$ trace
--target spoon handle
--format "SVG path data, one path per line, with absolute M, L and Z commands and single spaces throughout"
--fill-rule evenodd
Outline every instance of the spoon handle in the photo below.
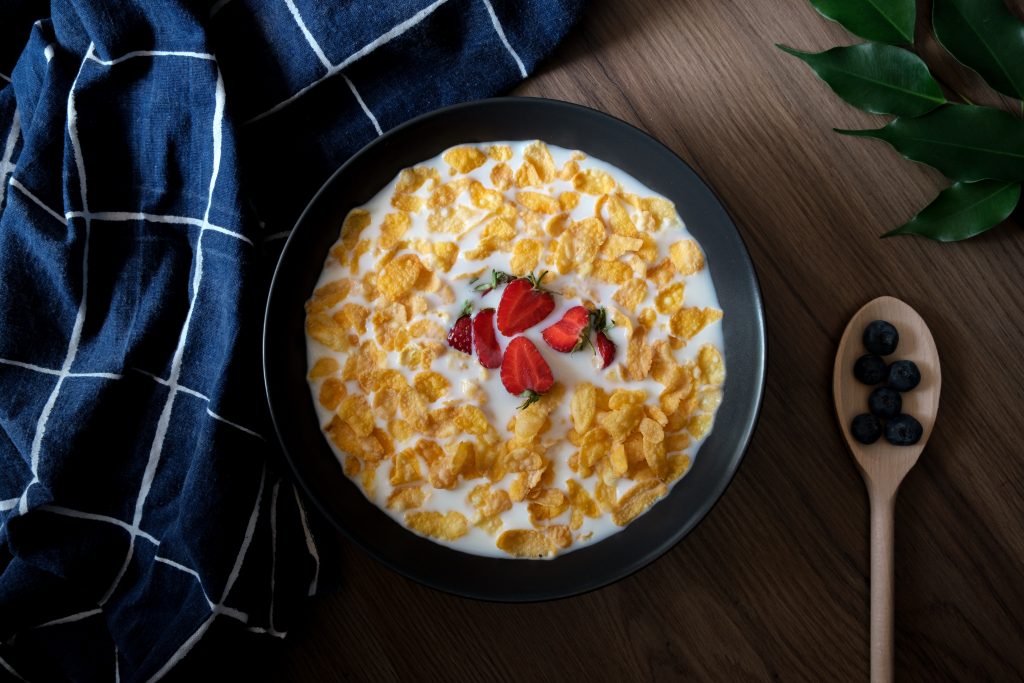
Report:
M 870 637 L 871 659 L 871 683 L 890 683 L 893 679 L 893 522 L 895 493 L 871 493 L 871 541 L 870 610 L 871 614 Z

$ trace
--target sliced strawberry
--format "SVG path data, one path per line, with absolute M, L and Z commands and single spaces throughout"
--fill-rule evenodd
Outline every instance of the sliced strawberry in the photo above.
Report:
M 499 304 L 497 316 L 497 325 L 500 332 L 507 336 L 512 336 L 529 328 L 546 318 L 554 308 L 555 303 L 551 293 L 541 288 L 541 283 L 547 270 L 537 276 L 531 275 L 513 280 L 506 286 Z
M 520 336 L 513 339 L 507 346 L 501 366 L 501 379 L 506 389 L 512 394 L 526 400 L 518 407 L 523 408 L 537 400 L 553 386 L 553 376 L 550 368 L 536 347 L 529 339 Z
M 614 324 L 607 321 L 607 315 L 604 307 L 591 312 L 590 326 L 595 332 L 595 348 L 601 359 L 599 366 L 600 369 L 607 368 L 614 359 L 616 351 L 616 345 L 606 336 L 606 331 L 611 328 Z
M 494 324 L 495 308 L 486 308 L 477 313 L 473 320 L 472 326 L 473 332 L 473 340 L 480 363 L 483 367 L 491 369 L 500 367 L 502 363 L 502 354 L 494 330 Z
M 543 330 L 542 335 L 544 339 L 550 347 L 557 351 L 565 353 L 576 351 L 582 348 L 589 342 L 590 323 L 591 313 L 588 309 L 582 306 L 576 306 L 566 311 L 561 320 Z
M 601 358 L 600 370 L 606 368 L 611 364 L 614 359 L 616 351 L 616 345 L 606 336 L 604 332 L 598 332 L 596 335 L 596 348 Z
M 480 293 L 481 297 L 485 296 L 491 291 L 512 281 L 516 278 L 508 273 L 492 269 L 491 274 L 489 279 L 478 282 L 476 278 L 470 281 L 474 290 Z
M 471 318 L 472 306 L 470 302 L 466 301 L 459 317 L 449 332 L 447 338 L 448 344 L 453 348 L 468 354 L 472 354 L 472 331 Z

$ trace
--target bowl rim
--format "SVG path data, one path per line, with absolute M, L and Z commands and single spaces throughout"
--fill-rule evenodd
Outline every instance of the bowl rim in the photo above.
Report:
M 293 475 L 320 515 L 344 536 L 379 563 L 407 579 L 439 591 L 475 600 L 500 603 L 531 603 L 562 599 L 583 595 L 619 582 L 655 562 L 695 530 L 722 498 L 733 481 L 745 457 L 760 420 L 766 385 L 769 347 L 762 287 L 747 244 L 721 198 L 696 170 L 673 150 L 652 135 L 636 126 L 597 109 L 574 103 L 542 97 L 501 96 L 456 103 L 426 112 L 397 125 L 371 140 L 346 160 L 326 179 L 301 212 L 280 251 L 266 295 L 260 351 L 265 397 L 277 442 Z M 752 285 L 752 305 L 757 314 L 752 321 L 759 355 L 754 366 L 755 382 L 752 412 L 740 431 L 734 458 L 712 496 L 691 516 L 691 520 L 613 575 L 573 590 L 524 597 L 492 594 L 460 588 L 457 584 L 444 583 L 419 575 L 385 556 L 351 531 L 333 515 L 310 486 L 285 443 L 278 417 L 275 413 L 268 358 L 268 341 L 275 293 L 283 264 L 299 228 L 330 189 L 337 177 L 401 133 L 435 119 L 465 110 L 524 103 L 535 103 L 577 115 L 598 116 L 646 138 L 691 172 L 696 180 L 721 209 L 741 246 Z M 505 563 L 529 561 L 518 558 L 485 558 Z M 448 548 L 453 552 L 479 558 L 475 555 Z M 537 562 L 557 562 L 559 557 Z M 406 532 L 414 533 L 394 522 Z

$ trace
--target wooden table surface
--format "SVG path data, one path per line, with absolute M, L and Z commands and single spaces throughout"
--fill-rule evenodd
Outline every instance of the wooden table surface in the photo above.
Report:
M 708 519 L 667 555 L 625 581 L 581 597 L 544 604 L 500 605 L 465 600 L 427 589 L 388 570 L 342 540 L 338 590 L 313 600 L 308 613 L 262 670 L 272 679 L 304 681 L 351 680 L 866 680 L 868 672 L 868 511 L 864 487 L 836 427 L 829 384 L 836 346 L 848 318 L 865 302 L 884 293 L 904 299 L 921 313 L 934 333 L 943 364 L 943 394 L 934 437 L 900 491 L 896 521 L 895 665 L 898 678 L 909 680 L 1017 680 L 1024 676 L 1024 340 L 1024 238 L 1021 217 L 969 242 L 945 245 L 916 238 L 879 239 L 877 235 L 909 218 L 945 185 L 938 173 L 902 159 L 882 142 L 838 136 L 831 128 L 878 127 L 880 121 L 841 102 L 803 63 L 776 50 L 775 42 L 815 51 L 857 40 L 818 15 L 805 0 L 592 0 L 581 23 L 516 94 L 558 98 L 600 109 L 646 130 L 677 152 L 712 186 L 729 210 L 751 252 L 763 288 L 770 342 L 767 390 L 760 425 L 736 478 Z M 947 85 L 988 103 L 973 75 L 947 61 L 937 68 Z M 932 59 L 942 51 L 928 42 L 922 51 Z

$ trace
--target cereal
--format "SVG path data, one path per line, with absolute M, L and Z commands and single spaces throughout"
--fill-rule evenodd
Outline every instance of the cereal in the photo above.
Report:
M 613 296 L 613 300 L 621 305 L 626 310 L 633 312 L 636 308 L 647 296 L 647 284 L 643 279 L 632 278 L 620 287 Z
M 512 274 L 521 276 L 533 271 L 537 267 L 542 248 L 542 244 L 538 241 L 530 239 L 521 239 L 514 244 L 513 253 L 510 263 L 510 270 Z
M 415 389 L 431 402 L 437 401 L 447 393 L 450 387 L 450 383 L 447 378 L 437 372 L 427 371 L 416 375 L 413 385 Z
M 389 509 L 393 509 L 399 511 L 404 511 L 416 508 L 422 506 L 426 499 L 427 493 L 422 486 L 415 486 L 395 489 L 388 497 L 386 505 Z
M 655 479 L 650 479 L 637 484 L 627 491 L 617 503 L 612 512 L 612 518 L 615 524 L 623 527 L 642 513 L 667 492 L 667 488 L 663 482 Z
M 418 256 L 414 254 L 404 254 L 394 259 L 383 268 L 379 276 L 377 286 L 386 298 L 390 301 L 395 301 L 411 289 L 425 269 Z
M 466 146 L 462 146 L 448 150 L 443 156 L 444 161 L 447 163 L 456 171 L 463 174 L 468 173 L 473 170 L 484 164 L 487 159 L 486 155 L 477 148 Z
M 317 379 L 329 376 L 336 373 L 340 370 L 340 365 L 337 360 L 331 357 L 321 357 L 315 362 L 308 375 L 309 379 Z
M 672 315 L 669 325 L 673 334 L 684 339 L 689 339 L 693 337 L 709 324 L 722 319 L 722 311 L 706 308 L 682 308 Z
M 553 197 L 541 193 L 524 191 L 516 193 L 516 201 L 520 204 L 534 211 L 547 214 L 558 214 L 562 210 L 561 205 L 558 200 Z
M 702 381 L 707 384 L 718 385 L 723 383 L 725 378 L 725 374 L 723 362 L 720 351 L 712 345 L 707 344 L 702 346 L 698 355 L 698 366 L 701 371 Z
M 685 283 L 681 282 L 677 282 L 661 289 L 655 299 L 655 305 L 658 312 L 664 315 L 670 315 L 681 308 L 683 304 L 685 295 Z
M 670 257 L 678 273 L 685 276 L 695 274 L 704 268 L 704 256 L 696 242 L 692 240 L 684 240 L 672 244 L 669 250 Z
M 574 186 L 577 191 L 592 195 L 602 195 L 606 194 L 614 189 L 616 184 L 613 178 L 606 172 L 594 169 L 587 169 L 576 174 L 572 180 Z
M 507 145 L 493 145 L 488 148 L 488 156 L 492 159 L 500 162 L 507 161 L 512 158 L 512 149 Z
M 437 158 L 405 170 L 369 204 L 349 211 L 304 313 L 310 363 L 307 378 L 322 429 L 339 461 L 339 467 L 375 505 L 415 532 L 456 548 L 501 557 L 546 558 L 596 542 L 642 514 L 688 472 L 722 401 L 725 372 L 719 311 L 701 248 L 687 233 L 672 203 L 585 155 L 535 142 L 465 144 L 449 149 Z M 524 331 L 548 362 L 555 380 L 550 391 L 528 407 L 504 389 L 499 368 L 481 368 L 476 348 L 449 347 L 449 333 L 461 316 L 500 306 L 508 278 L 539 275 L 559 306 L 550 316 Z M 559 354 L 540 335 L 574 305 L 604 311 L 602 332 L 616 345 L 607 368 L 597 351 Z M 599 344 L 592 330 L 585 328 L 586 343 Z M 511 340 L 497 332 L 499 351 Z
M 547 147 L 543 142 L 535 141 L 526 146 L 523 152 L 524 159 L 532 165 L 536 171 L 537 176 L 541 182 L 546 183 L 551 182 L 555 174 L 555 167 L 554 162 Z
M 468 524 L 464 515 L 455 511 L 450 511 L 444 514 L 434 511 L 408 513 L 405 517 L 406 524 L 412 529 L 424 535 L 443 540 L 454 540 L 463 536 L 468 532 Z

